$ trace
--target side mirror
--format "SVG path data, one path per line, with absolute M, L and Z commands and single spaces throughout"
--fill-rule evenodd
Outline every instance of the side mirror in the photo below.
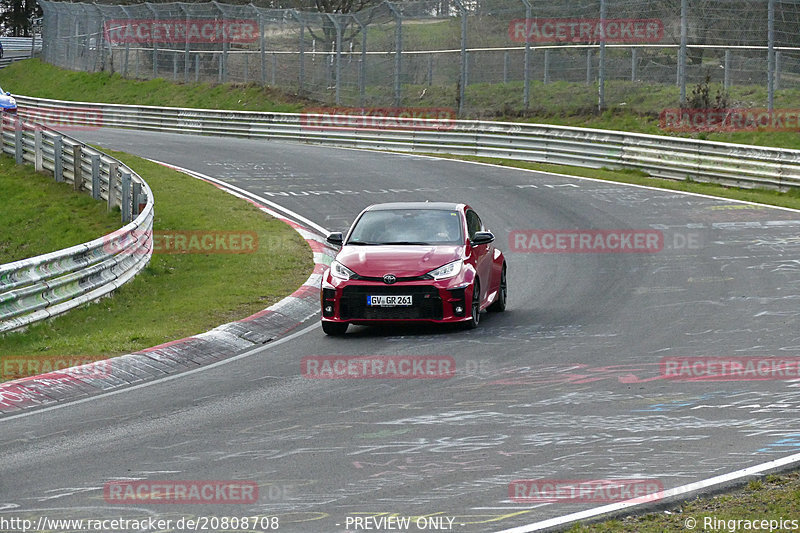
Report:
M 8 96 L 11 96 L 11 93 L 10 92 L 6 92 L 7 97 Z
M 474 246 L 488 244 L 494 241 L 495 239 L 494 235 L 488 231 L 483 232 L 476 232 L 474 236 L 471 240 L 471 244 Z
M 340 247 L 343 243 L 343 232 L 334 232 L 329 234 L 326 240 L 329 243 Z

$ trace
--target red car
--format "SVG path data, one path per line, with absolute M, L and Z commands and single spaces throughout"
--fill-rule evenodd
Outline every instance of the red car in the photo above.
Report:
M 350 323 L 363 325 L 398 322 L 459 323 L 471 328 L 477 327 L 481 310 L 503 311 L 506 306 L 507 286 L 504 254 L 493 246 L 494 235 L 485 229 L 477 213 L 469 205 L 452 203 L 411 202 L 378 204 L 369 207 L 359 214 L 345 238 L 342 233 L 331 233 L 326 240 L 342 247 L 330 267 L 324 272 L 321 287 L 322 329 L 327 335 L 344 335 Z

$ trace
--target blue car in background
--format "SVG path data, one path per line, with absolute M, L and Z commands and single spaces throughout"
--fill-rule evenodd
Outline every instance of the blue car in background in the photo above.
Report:
M 17 114 L 17 105 L 16 100 L 12 97 L 10 92 L 4 92 L 0 87 L 0 111 L 6 113 Z

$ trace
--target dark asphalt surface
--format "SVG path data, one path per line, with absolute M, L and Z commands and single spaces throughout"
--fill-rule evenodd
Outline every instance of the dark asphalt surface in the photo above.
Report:
M 800 357 L 800 213 L 629 186 L 450 161 L 286 143 L 102 130 L 79 133 L 86 141 L 186 167 L 223 180 L 274 201 L 331 230 L 344 230 L 363 207 L 375 202 L 429 199 L 466 202 L 476 208 L 508 257 L 510 294 L 507 313 L 484 315 L 479 329 L 468 331 L 422 327 L 351 328 L 346 338 L 327 338 L 317 326 L 294 339 L 216 368 L 73 406 L 0 422 L 0 517 L 133 518 L 219 516 L 278 516 L 281 531 L 345 532 L 348 517 L 431 516 L 454 518 L 451 531 L 495 531 L 598 506 L 604 502 L 517 503 L 509 499 L 508 485 L 513 479 L 578 479 L 645 478 L 669 488 L 800 452 L 800 399 L 796 378 L 699 382 L 664 379 L 658 362 L 670 357 Z M 234 480 L 256 481 L 261 491 L 258 503 L 234 505 L 115 505 L 103 499 L 103 484 L 113 480 Z M 454 378 L 428 380 L 313 380 L 300 376 L 300 358 L 316 355 L 402 355 L 453 356 L 458 372 Z M 659 253 L 521 253 L 510 248 L 511 231 L 534 229 L 634 229 L 663 231 L 665 246 Z

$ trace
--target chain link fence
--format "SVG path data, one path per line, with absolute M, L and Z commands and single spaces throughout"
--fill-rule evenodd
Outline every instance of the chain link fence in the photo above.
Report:
M 39 1 L 43 9 L 43 57 L 47 62 L 73 70 L 117 72 L 131 78 L 163 78 L 180 82 L 253 83 L 282 89 L 331 105 L 371 107 L 432 105 L 454 107 L 462 115 L 481 113 L 489 102 L 500 111 L 547 108 L 540 95 L 543 85 L 562 84 L 561 96 L 578 109 L 603 109 L 635 104 L 639 100 L 655 94 L 663 107 L 684 105 L 693 88 L 707 79 L 727 89 L 738 88 L 738 107 L 773 107 L 776 93 L 788 94 L 800 84 L 800 2 L 785 0 L 593 0 L 534 2 L 530 0 L 432 0 L 382 3 L 352 14 L 335 14 L 217 3 L 184 3 L 112 5 Z

